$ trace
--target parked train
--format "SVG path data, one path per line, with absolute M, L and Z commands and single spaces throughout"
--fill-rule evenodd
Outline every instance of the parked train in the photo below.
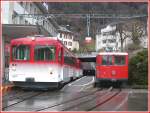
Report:
M 117 83 L 119 85 L 128 81 L 128 53 L 122 52 L 103 52 L 99 53 L 96 57 L 96 69 L 95 84 L 94 83 L 95 87 L 97 84 L 105 83 L 105 84 L 109 82 L 109 83 L 112 82 Z
M 15 39 L 11 40 L 10 58 L 9 77 L 9 81 L 13 82 L 15 86 L 24 87 L 46 88 L 55 87 L 59 88 L 60 87 L 65 83 L 71 81 L 69 80 L 75 79 L 81 76 L 82 76 L 82 71 L 80 67 L 81 64 L 79 59 L 77 59 L 75 55 L 64 46 L 57 38 L 51 37 L 26 37 L 24 38 Z

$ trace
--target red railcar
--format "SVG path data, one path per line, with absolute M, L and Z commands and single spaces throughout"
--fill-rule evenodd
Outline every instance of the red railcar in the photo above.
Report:
M 79 61 L 78 60 L 76 56 L 70 51 L 59 41 L 58 41 L 56 37 L 24 37 L 26 38 L 13 39 L 11 42 L 10 62 L 9 71 L 9 81 L 13 82 L 15 86 L 26 87 L 36 87 L 41 88 L 58 87 L 62 86 L 62 84 L 67 82 L 80 76 L 77 73 L 80 69 L 76 66 Z
M 99 53 L 96 58 L 96 70 L 95 85 L 98 83 L 103 82 L 101 81 L 117 82 L 121 83 L 128 80 L 128 53 L 118 52 L 102 52 L 104 53 Z

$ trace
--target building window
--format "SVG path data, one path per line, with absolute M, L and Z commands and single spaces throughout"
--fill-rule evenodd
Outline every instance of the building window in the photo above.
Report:
M 37 12 L 35 7 L 34 10 L 34 14 L 38 13 Z
M 24 2 L 24 8 L 27 9 L 27 4 L 28 3 Z
M 30 3 L 27 2 L 26 5 L 26 9 L 29 13 L 30 11 Z
M 106 40 L 103 40 L 104 45 L 106 42 Z
M 18 12 L 13 11 L 12 18 L 12 20 L 16 18 L 18 14 L 16 13 Z
M 45 22 L 44 19 L 42 24 L 44 25 L 42 26 L 45 26 Z
M 114 39 L 109 39 L 109 41 L 108 39 L 109 43 L 115 43 L 117 41 Z
M 67 45 L 67 41 L 64 41 L 64 45 Z
M 20 23 L 18 24 L 24 24 L 24 21 L 23 16 L 20 16 L 19 21 Z
M 69 34 L 68 35 L 68 39 L 70 39 L 71 38 Z
M 61 35 L 62 33 L 62 38 L 64 38 L 64 34 L 62 32 Z
M 65 33 L 64 38 L 67 39 L 67 35 Z
M 31 2 L 30 5 L 30 13 L 32 13 L 33 6 Z
M 71 35 L 68 35 L 68 39 L 72 39 Z
M 71 46 L 72 46 L 72 42 L 68 42 L 68 45 Z
M 25 20 L 25 25 L 28 24 L 27 20 Z
M 69 35 L 67 33 L 66 38 L 67 39 L 69 39 Z
M 62 33 L 60 33 L 60 38 L 62 38 Z

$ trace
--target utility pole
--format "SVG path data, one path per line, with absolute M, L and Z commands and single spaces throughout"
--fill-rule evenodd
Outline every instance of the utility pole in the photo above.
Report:
M 87 14 L 87 34 L 89 38 L 90 32 L 90 14 Z

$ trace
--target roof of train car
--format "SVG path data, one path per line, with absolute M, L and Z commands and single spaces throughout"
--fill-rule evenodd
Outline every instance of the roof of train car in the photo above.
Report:
M 97 55 L 128 55 L 128 53 L 126 52 L 102 52 Z
M 11 40 L 11 43 L 14 44 L 15 43 L 28 44 L 32 43 L 33 41 L 37 42 L 41 41 L 40 42 L 42 41 L 43 42 L 51 41 L 56 42 L 57 41 L 56 37 L 22 37 L 24 38 L 19 38 Z
M 75 56 L 69 49 L 65 47 L 63 43 L 56 38 L 58 37 L 36 37 L 32 36 L 34 37 L 25 37 L 11 40 L 11 44 L 13 45 L 18 44 L 32 44 L 34 40 L 34 42 L 40 42 L 40 44 L 44 43 L 45 45 L 45 42 L 50 42 L 54 44 L 60 45 L 61 46 L 66 50 L 73 56 Z

